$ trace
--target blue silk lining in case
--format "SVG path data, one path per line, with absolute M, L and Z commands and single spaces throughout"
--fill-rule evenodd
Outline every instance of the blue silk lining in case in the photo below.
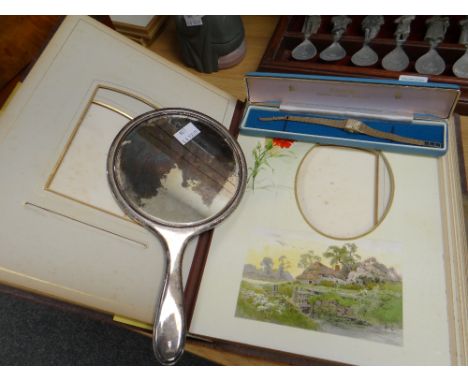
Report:
M 391 133 L 410 138 L 437 143 L 441 146 L 433 152 L 433 147 L 429 152 L 425 152 L 428 148 L 401 143 L 351 132 L 336 128 L 317 124 L 283 120 L 277 121 L 260 121 L 259 117 L 276 117 L 287 116 L 316 117 L 334 119 L 347 119 L 343 117 L 326 116 L 309 113 L 295 113 L 261 107 L 257 108 L 251 106 L 242 124 L 241 131 L 248 135 L 264 136 L 331 144 L 338 144 L 349 145 L 366 148 L 376 148 L 391 151 L 412 153 L 415 149 L 427 155 L 438 156 L 446 152 L 445 136 L 446 132 L 446 124 L 438 122 L 414 121 L 400 121 L 357 118 L 370 127 L 383 132 Z

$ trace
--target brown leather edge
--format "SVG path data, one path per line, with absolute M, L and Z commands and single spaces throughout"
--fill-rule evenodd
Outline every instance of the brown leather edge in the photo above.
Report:
M 199 290 L 211 242 L 213 234 L 213 229 L 200 235 L 198 241 L 187 282 L 184 289 L 184 303 L 187 329 L 191 327 L 190 326 L 194 311 Z
M 251 357 L 256 359 L 261 365 L 262 359 L 269 363 L 272 362 L 284 365 L 311 366 L 344 366 L 349 364 L 323 359 L 295 354 L 287 352 L 269 349 L 251 345 L 202 336 L 200 337 L 207 340 L 207 342 L 200 343 L 202 347 L 210 348 L 244 356 L 249 358 Z M 191 340 L 194 342 L 197 340 Z
M 187 328 L 190 328 L 191 323 L 202 278 L 212 239 L 213 233 L 213 229 L 200 235 L 190 270 L 186 285 L 184 289 L 184 302 Z M 229 129 L 230 134 L 237 139 L 240 130 L 239 125 L 243 115 L 244 103 L 238 100 L 234 112 Z
M 456 113 L 454 117 L 455 121 L 455 131 L 457 139 L 458 160 L 461 183 L 462 193 L 467 195 L 468 191 L 468 186 L 465 163 L 465 156 L 463 148 L 463 144 L 461 130 L 461 123 L 460 116 Z
M 238 100 L 237 101 L 235 109 L 231 123 L 229 129 L 230 134 L 235 138 L 237 139 L 238 136 L 240 131 L 240 123 L 243 116 L 244 111 L 245 107 L 245 102 Z

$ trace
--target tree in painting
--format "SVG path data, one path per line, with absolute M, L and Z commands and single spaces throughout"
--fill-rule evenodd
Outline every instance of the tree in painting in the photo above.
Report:
M 289 261 L 286 256 L 282 255 L 284 256 L 280 256 L 278 260 L 279 262 L 278 271 L 280 279 L 282 279 L 286 277 L 286 271 L 289 269 L 291 265 Z
M 312 250 L 307 251 L 309 252 L 300 255 L 300 259 L 298 263 L 298 267 L 303 269 L 307 269 L 313 262 L 319 262 L 323 259 L 320 256 L 316 255 L 314 251 Z
M 273 260 L 269 257 L 264 257 L 260 264 L 265 275 L 271 275 L 273 271 Z
M 357 254 L 357 248 L 356 244 L 352 243 L 347 243 L 340 247 L 336 246 L 330 246 L 323 254 L 324 257 L 330 260 L 330 265 L 334 266 L 338 265 L 341 267 L 341 271 L 344 277 L 347 277 L 350 272 L 355 269 L 361 256 Z

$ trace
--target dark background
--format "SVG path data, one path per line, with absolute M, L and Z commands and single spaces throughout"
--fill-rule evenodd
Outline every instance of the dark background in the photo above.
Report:
M 153 355 L 151 339 L 143 335 L 132 332 L 124 328 L 95 320 L 79 313 L 60 310 L 55 308 L 26 300 L 7 294 L 0 294 L 0 366 L 11 365 L 107 365 L 159 365 Z M 186 352 L 177 365 L 184 366 L 213 365 L 213 363 Z

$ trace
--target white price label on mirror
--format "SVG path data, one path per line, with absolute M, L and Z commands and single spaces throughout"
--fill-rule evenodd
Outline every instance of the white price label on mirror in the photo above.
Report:
M 203 25 L 203 23 L 202 19 L 203 15 L 186 15 L 185 17 L 184 15 L 185 22 L 187 27 L 199 26 Z
M 174 136 L 183 146 L 197 136 L 200 132 L 200 130 L 191 122 L 190 122 L 174 134 Z

